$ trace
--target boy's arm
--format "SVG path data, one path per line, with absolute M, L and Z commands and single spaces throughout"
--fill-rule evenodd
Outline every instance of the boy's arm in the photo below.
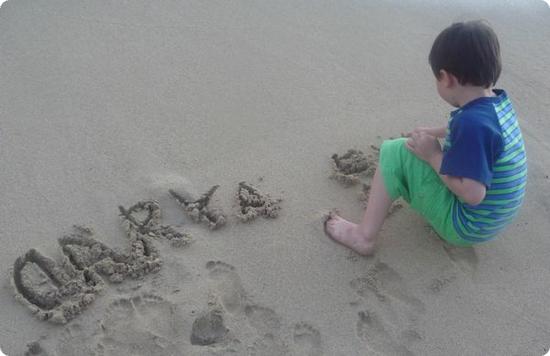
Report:
M 447 126 L 442 126 L 444 127 L 430 128 L 429 129 L 432 133 L 432 135 L 438 138 L 445 138 L 446 136 L 447 130 Z
M 486 193 L 486 188 L 484 184 L 468 178 L 439 174 L 443 157 L 443 153 L 442 151 L 433 154 L 428 162 L 431 166 L 439 175 L 442 180 L 449 189 L 463 201 L 471 205 L 478 205 L 484 200 Z
M 447 125 L 442 127 L 419 127 L 414 129 L 413 131 L 402 136 L 407 137 L 411 137 L 413 133 L 418 133 L 422 132 L 427 134 L 438 138 L 445 138 L 447 129 Z

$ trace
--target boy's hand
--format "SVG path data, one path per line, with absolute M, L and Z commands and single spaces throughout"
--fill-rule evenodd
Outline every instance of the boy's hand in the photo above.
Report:
M 430 163 L 433 157 L 438 154 L 442 152 L 440 144 L 436 137 L 433 136 L 421 131 L 422 132 L 412 132 L 410 136 L 406 142 L 406 147 L 419 158 L 429 163 Z
M 419 134 L 423 133 L 440 138 L 444 138 L 446 135 L 447 128 L 448 127 L 445 126 L 441 127 L 418 127 L 416 128 L 411 132 L 406 133 L 402 134 L 402 137 L 411 137 L 414 133 Z
M 402 137 L 407 137 L 407 138 L 411 137 L 414 133 L 419 134 L 423 132 L 424 133 L 429 133 L 430 128 L 426 127 L 418 127 L 413 130 L 413 131 L 405 133 L 402 134 Z

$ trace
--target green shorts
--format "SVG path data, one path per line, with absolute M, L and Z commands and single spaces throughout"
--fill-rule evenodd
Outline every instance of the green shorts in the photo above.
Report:
M 457 198 L 446 186 L 438 175 L 429 164 L 420 159 L 405 147 L 406 138 L 383 141 L 380 151 L 380 161 L 379 165 L 382 178 L 389 196 L 393 200 L 402 197 L 411 207 L 425 218 L 442 239 L 454 245 L 461 246 L 472 246 L 472 243 L 461 238 L 455 230 L 452 219 L 452 208 Z

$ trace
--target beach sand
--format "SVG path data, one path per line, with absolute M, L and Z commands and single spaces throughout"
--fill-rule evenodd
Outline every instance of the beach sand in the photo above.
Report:
M 89 2 L 9 0 L 0 8 L 0 262 L 0 348 L 8 355 L 371 355 L 544 355 L 550 346 L 549 240 L 550 222 L 550 147 L 543 135 L 550 130 L 547 101 L 550 96 L 550 8 L 540 0 L 511 2 L 369 1 L 312 2 L 175 1 Z M 344 217 L 357 221 L 362 216 L 361 185 L 345 187 L 332 176 L 331 156 L 355 149 L 370 152 L 372 146 L 417 126 L 445 124 L 451 108 L 438 97 L 427 57 L 434 37 L 451 22 L 476 18 L 488 19 L 500 38 L 504 68 L 498 87 L 507 89 L 520 118 L 529 158 L 529 182 L 526 200 L 518 219 L 496 240 L 470 249 L 451 248 L 440 240 L 419 216 L 405 206 L 387 219 L 374 256 L 361 257 L 326 238 L 320 220 L 329 209 L 339 208 Z M 252 190 L 242 191 L 244 181 L 272 201 L 262 208 Z M 210 199 L 192 203 L 218 184 Z M 252 209 L 241 209 L 238 191 Z M 180 205 L 169 189 L 187 199 Z

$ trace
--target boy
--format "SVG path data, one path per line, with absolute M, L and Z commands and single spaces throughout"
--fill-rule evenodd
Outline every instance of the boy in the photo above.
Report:
M 401 196 L 417 211 L 426 218 L 437 233 L 447 242 L 459 246 L 469 246 L 490 240 L 512 220 L 522 204 L 527 176 L 526 156 L 522 137 L 515 113 L 505 91 L 493 89 L 501 72 L 500 48 L 496 35 L 488 25 L 480 20 L 462 23 L 455 23 L 440 33 L 434 42 L 429 57 L 429 62 L 436 78 L 436 87 L 441 98 L 458 109 L 451 112 L 448 126 L 439 128 L 418 128 L 400 139 L 386 141 L 381 145 L 379 165 L 374 175 L 366 211 L 361 224 L 354 224 L 331 212 L 325 223 L 325 230 L 332 239 L 364 255 L 372 253 L 377 235 L 381 228 L 392 201 Z M 446 138 L 442 149 L 437 138 Z

